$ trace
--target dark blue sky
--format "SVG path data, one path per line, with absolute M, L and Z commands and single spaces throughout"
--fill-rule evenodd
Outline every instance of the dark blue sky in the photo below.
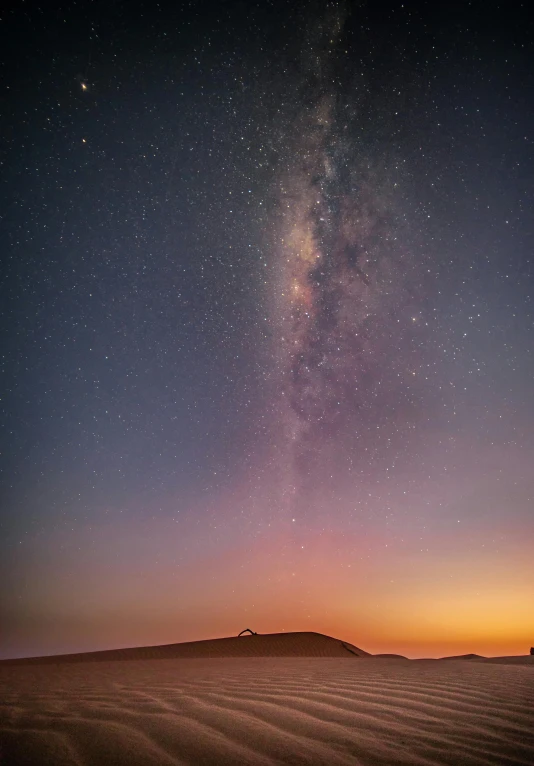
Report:
M 526 5 L 414 5 L 245 3 L 96 3 L 14 6 L 4 10 L 2 24 L 1 212 L 3 393 L 2 412 L 1 603 L 8 629 L 0 647 L 1 656 L 205 637 L 242 627 L 243 610 L 281 630 L 272 599 L 282 597 L 281 615 L 294 614 L 295 628 L 338 629 L 360 645 L 348 599 L 327 619 L 315 567 L 318 559 L 339 592 L 351 592 L 337 567 L 358 567 L 358 578 L 394 583 L 388 573 L 411 570 L 417 582 L 434 582 L 438 602 L 448 606 L 436 630 L 455 622 L 460 641 L 475 635 L 442 572 L 456 571 L 481 626 L 501 601 L 512 603 L 506 637 L 487 627 L 490 642 L 514 649 L 523 606 L 534 593 L 534 573 L 527 555 L 533 544 L 534 372 L 533 340 L 533 31 Z M 378 604 L 393 599 L 424 612 L 421 592 L 400 586 L 372 597 Z M 390 651 L 420 644 L 401 621 L 389 626 Z M 359 616 L 367 643 L 385 647 L 386 624 L 374 633 L 368 602 Z M 253 596 L 229 561 L 259 561 Z M 508 571 L 496 596 L 490 577 L 480 597 L 479 574 Z M 200 620 L 194 603 L 214 608 L 212 624 Z M 218 575 L 206 574 L 214 561 L 223 562 Z

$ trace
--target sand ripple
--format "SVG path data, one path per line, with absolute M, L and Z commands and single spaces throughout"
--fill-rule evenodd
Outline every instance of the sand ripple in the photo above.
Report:
M 532 766 L 534 762 L 534 665 L 488 664 L 461 661 L 413 662 L 392 659 L 316 658 L 169 659 L 10 667 L 0 667 L 0 765 L 5 766 L 53 764 L 75 766 L 126 764 L 133 766 L 256 764 L 400 765 L 467 765 Z

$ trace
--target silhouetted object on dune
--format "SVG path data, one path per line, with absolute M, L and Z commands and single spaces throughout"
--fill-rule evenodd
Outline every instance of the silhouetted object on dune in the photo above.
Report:
M 251 635 L 259 635 L 251 630 L 252 629 L 246 628 L 248 629 L 245 629 L 238 634 L 238 638 L 239 637 L 248 632 Z
M 534 655 L 534 647 L 531 647 L 530 650 L 530 655 Z

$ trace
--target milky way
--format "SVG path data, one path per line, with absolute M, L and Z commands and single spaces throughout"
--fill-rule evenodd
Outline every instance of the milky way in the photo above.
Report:
M 347 88 L 336 73 L 344 68 L 342 15 L 337 13 L 325 22 L 320 36 L 315 29 L 314 54 L 309 52 L 303 87 L 305 107 L 294 122 L 290 168 L 280 181 L 281 232 L 278 256 L 280 263 L 275 306 L 280 316 L 279 363 L 281 371 L 289 492 L 296 507 L 321 482 L 340 458 L 348 440 L 354 442 L 368 426 L 371 414 L 390 386 L 400 361 L 394 347 L 393 319 L 406 296 L 406 281 L 413 265 L 399 237 L 401 218 L 394 205 L 394 191 L 402 174 L 398 160 L 370 153 L 360 138 L 362 118 L 359 89 L 352 80 Z

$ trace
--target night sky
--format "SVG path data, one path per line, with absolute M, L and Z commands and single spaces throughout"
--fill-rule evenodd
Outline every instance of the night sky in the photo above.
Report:
M 0 227 L 2 364 L 2 455 L 0 537 L 0 658 L 195 640 L 253 631 L 317 630 L 349 641 L 368 651 L 424 656 L 459 653 L 525 654 L 534 641 L 534 34 L 527 4 L 511 3 L 202 2 L 141 4 L 117 2 L 11 3 L 2 12 Z

